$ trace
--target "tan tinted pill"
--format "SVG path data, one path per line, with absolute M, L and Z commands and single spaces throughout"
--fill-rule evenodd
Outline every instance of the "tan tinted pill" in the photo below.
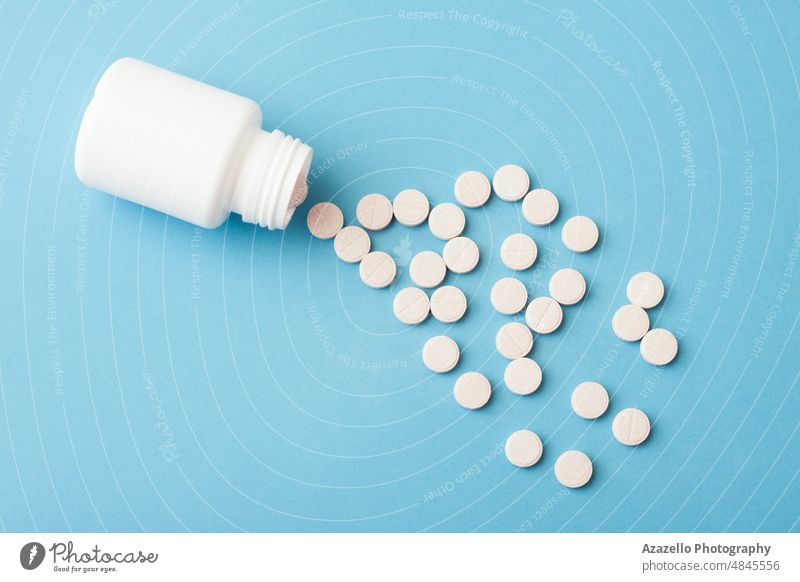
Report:
M 421 224 L 427 219 L 430 208 L 429 201 L 423 192 L 415 189 L 406 189 L 397 194 L 392 204 L 394 217 L 400 224 L 411 227 L 417 226 Z
M 442 257 L 438 254 L 432 251 L 422 251 L 413 257 L 409 265 L 409 274 L 416 285 L 425 288 L 430 288 L 438 286 L 444 280 L 446 273 L 446 266 Z
M 528 325 L 534 332 L 541 334 L 549 334 L 556 330 L 562 322 L 563 314 L 560 304 L 550 297 L 536 297 L 528 306 L 526 310 L 525 318 Z
M 666 329 L 656 328 L 649 331 L 642 339 L 640 345 L 640 352 L 644 359 L 649 363 L 655 365 L 665 365 L 669 363 L 676 357 L 678 350 L 677 340 L 673 334 Z
M 571 405 L 575 413 L 579 416 L 586 419 L 595 419 L 603 415 L 607 410 L 609 403 L 609 395 L 605 388 L 599 383 L 590 381 L 579 384 L 572 393 L 571 398 Z
M 444 373 L 453 369 L 458 362 L 460 355 L 460 351 L 455 341 L 446 336 L 441 335 L 430 338 L 424 345 L 422 352 L 423 363 L 432 371 L 439 373 Z
M 649 328 L 649 318 L 645 310 L 636 305 L 629 304 L 621 307 L 616 311 L 612 318 L 612 328 L 616 336 L 621 340 L 630 342 L 642 340 Z
M 533 338 L 530 330 L 524 325 L 518 322 L 510 322 L 501 327 L 496 336 L 496 347 L 498 352 L 503 356 L 511 360 L 522 358 L 528 354 L 532 348 L 533 344 Z
M 500 313 L 507 315 L 512 315 L 518 313 L 524 309 L 528 296 L 526 286 L 519 280 L 511 277 L 507 277 L 499 280 L 494 284 L 491 290 L 490 298 L 493 308 Z
M 507 440 L 505 446 L 505 453 L 509 461 L 514 465 L 523 468 L 529 467 L 535 465 L 541 458 L 543 451 L 543 445 L 539 436 L 532 431 L 523 429 L 512 433 Z
M 555 464 L 554 469 L 555 475 L 558 481 L 563 485 L 570 488 L 578 488 L 583 486 L 588 483 L 592 476 L 593 470 L 592 462 L 586 454 L 580 451 L 574 450 L 570 450 L 560 455 Z
M 650 433 L 651 427 L 649 419 L 645 413 L 638 409 L 634 408 L 629 408 L 621 411 L 616 415 L 612 424 L 612 432 L 615 438 L 621 443 L 628 446 L 635 446 L 640 444 L 646 440 Z
M 405 324 L 412 325 L 419 324 L 427 318 L 430 310 L 430 303 L 427 294 L 422 290 L 415 287 L 409 287 L 403 289 L 397 293 L 393 301 L 393 311 L 398 320 Z
M 657 305 L 661 302 L 665 291 L 663 281 L 655 274 L 651 272 L 640 272 L 633 276 L 630 280 L 627 286 L 627 295 L 630 302 L 643 308 L 648 309 Z
M 442 286 L 434 291 L 430 299 L 430 306 L 431 314 L 439 321 L 446 323 L 452 323 L 460 320 L 463 316 L 467 308 L 467 301 L 466 297 L 462 291 L 456 287 L 452 286 Z
M 442 240 L 449 240 L 462 234 L 465 227 L 465 216 L 462 210 L 456 205 L 449 203 L 443 203 L 437 205 L 431 210 L 428 221 L 429 227 L 433 235 Z
M 467 237 L 459 236 L 448 241 L 445 245 L 443 251 L 443 258 L 448 269 L 454 273 L 459 274 L 464 274 L 470 272 L 477 266 L 480 256 L 480 252 L 476 243 Z
M 362 281 L 367 285 L 374 288 L 383 288 L 388 286 L 394 281 L 396 274 L 396 266 L 394 261 L 391 256 L 384 252 L 380 251 L 376 251 L 367 254 L 362 260 L 359 266 L 359 271 Z
M 544 226 L 549 224 L 557 217 L 559 210 L 559 202 L 553 193 L 545 189 L 533 189 L 524 198 L 522 206 L 522 213 L 528 223 L 538 226 Z
M 565 246 L 570 250 L 581 253 L 590 251 L 597 243 L 599 236 L 599 231 L 597 225 L 589 218 L 585 216 L 575 216 L 566 221 L 562 229 L 562 240 Z
M 549 282 L 549 290 L 550 296 L 562 305 L 573 305 L 582 300 L 586 292 L 586 282 L 583 276 L 579 271 L 569 268 L 564 268 L 554 273 Z
M 489 381 L 482 373 L 472 371 L 461 375 L 456 381 L 454 387 L 454 397 L 458 404 L 465 408 L 473 410 L 483 407 L 489 400 L 491 396 L 491 385 Z
M 454 194 L 457 201 L 466 207 L 471 208 L 476 208 L 481 206 L 486 203 L 491 193 L 491 186 L 487 177 L 479 171 L 467 171 L 458 176 L 454 185 Z
M 342 212 L 335 204 L 328 202 L 320 202 L 311 208 L 307 216 L 307 224 L 310 231 L 316 238 L 325 240 L 333 238 L 343 226 L 344 221 Z
M 361 261 L 370 250 L 371 244 L 370 238 L 367 232 L 363 229 L 357 226 L 348 226 L 341 229 L 334 238 L 334 249 L 338 257 L 342 260 L 349 263 L 355 263 Z
M 507 388 L 512 392 L 519 395 L 528 395 L 536 391 L 540 387 L 542 379 L 542 371 L 538 363 L 531 359 L 526 357 L 522 357 L 513 360 L 507 364 L 504 374 L 504 382 Z
M 509 268 L 516 271 L 521 271 L 527 269 L 534 264 L 538 253 L 538 249 L 534 240 L 526 234 L 522 233 L 517 233 L 509 236 L 504 240 L 501 246 L 500 253 L 501 261 Z
M 493 188 L 498 197 L 506 201 L 517 201 L 523 198 L 528 191 L 530 184 L 530 180 L 526 171 L 518 165 L 511 164 L 505 165 L 498 169 L 493 178 L 492 183 Z
M 393 215 L 393 209 L 392 204 L 387 197 L 381 194 L 368 194 L 361 199 L 358 204 L 356 210 L 356 214 L 359 221 L 365 229 L 376 231 L 386 228 L 391 222 Z

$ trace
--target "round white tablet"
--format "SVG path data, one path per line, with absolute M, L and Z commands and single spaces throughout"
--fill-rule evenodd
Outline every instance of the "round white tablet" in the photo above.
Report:
M 527 302 L 528 296 L 527 290 L 525 286 L 519 279 L 509 277 L 498 280 L 493 286 L 490 295 L 490 301 L 495 310 L 502 314 L 509 315 L 517 314 L 524 309 Z
M 381 194 L 368 194 L 361 199 L 357 204 L 356 213 L 359 222 L 367 229 L 375 231 L 381 230 L 387 227 L 391 222 L 393 215 L 393 209 L 392 204 L 388 198 Z
M 538 363 L 531 359 L 526 357 L 522 357 L 513 360 L 507 365 L 504 374 L 504 381 L 507 388 L 512 392 L 519 395 L 527 395 L 533 393 L 540 387 L 542 379 L 542 371 Z
M 645 310 L 638 306 L 630 303 L 619 308 L 612 317 L 612 328 L 616 336 L 621 340 L 631 342 L 641 340 L 645 335 L 649 328 L 649 318 Z
M 491 386 L 489 381 L 482 373 L 472 371 L 461 375 L 456 381 L 454 387 L 454 397 L 458 404 L 465 408 L 472 410 L 481 408 L 488 402 L 491 396 Z
M 554 470 L 557 480 L 563 485 L 570 488 L 578 488 L 584 486 L 591 478 L 593 470 L 592 462 L 586 454 L 580 451 L 574 450 L 570 450 L 559 456 L 555 463 Z
M 486 203 L 491 193 L 491 186 L 489 180 L 483 173 L 476 171 L 467 171 L 458 176 L 454 185 L 454 192 L 456 200 L 467 208 L 476 208 L 481 206 Z
M 659 328 L 655 328 L 646 333 L 640 342 L 640 351 L 643 358 L 649 363 L 655 365 L 665 365 L 669 363 L 676 357 L 678 349 L 677 340 L 673 334 L 665 329 Z
M 446 265 L 449 270 L 457 274 L 464 274 L 470 272 L 476 267 L 480 257 L 480 252 L 478 246 L 473 240 L 463 236 L 459 236 L 448 241 L 445 245 L 443 251 L 443 258 Z
M 463 232 L 465 225 L 465 216 L 462 210 L 457 206 L 451 203 L 442 203 L 437 205 L 431 210 L 428 221 L 429 227 L 433 235 L 442 240 L 449 240 L 458 236 Z
M 310 231 L 316 238 L 325 240 L 333 238 L 339 231 L 342 227 L 344 221 L 342 212 L 335 204 L 328 202 L 321 202 L 314 205 L 309 211 L 307 218 L 307 224 Z
M 444 279 L 446 274 L 446 266 L 444 260 L 438 253 L 431 251 L 422 251 L 414 256 L 409 265 L 409 273 L 411 278 L 416 285 L 425 288 L 437 287 Z
M 549 290 L 550 296 L 562 305 L 573 305 L 582 300 L 586 292 L 586 282 L 582 274 L 577 270 L 570 268 L 565 268 L 559 270 L 552 275 L 549 284 Z
M 430 303 L 427 294 L 422 290 L 415 287 L 408 287 L 399 291 L 396 295 L 393 301 L 393 311 L 398 320 L 405 324 L 412 325 L 420 323 L 426 319 L 430 310 Z
M 510 435 L 505 444 L 505 453 L 508 459 L 512 464 L 523 468 L 535 465 L 541 458 L 543 451 L 543 445 L 539 436 L 532 431 L 523 429 L 515 432 Z
M 392 205 L 395 219 L 401 224 L 406 226 L 413 227 L 423 223 L 427 219 L 430 208 L 429 201 L 423 192 L 415 189 L 406 189 L 397 194 Z
M 342 260 L 349 263 L 355 263 L 361 261 L 370 250 L 371 244 L 370 238 L 367 232 L 363 229 L 357 226 L 348 226 L 343 228 L 335 235 L 334 242 L 334 249 L 338 257 Z
M 444 373 L 453 369 L 459 361 L 460 353 L 458 346 L 455 341 L 446 336 L 441 335 L 430 338 L 424 345 L 422 352 L 423 363 L 432 371 L 439 373 Z
M 635 408 L 628 408 L 619 412 L 615 417 L 612 424 L 612 432 L 615 438 L 622 444 L 629 446 L 635 446 L 640 444 L 646 440 L 650 433 L 651 427 L 648 416 L 640 410 Z
M 525 357 L 530 351 L 533 345 L 533 338 L 530 330 L 524 325 L 518 322 L 510 322 L 501 327 L 496 336 L 496 347 L 498 352 L 503 356 L 512 360 Z
M 460 320 L 463 316 L 467 308 L 467 299 L 463 292 L 458 288 L 454 286 L 442 286 L 435 290 L 431 296 L 430 301 L 430 310 L 432 315 L 439 321 L 446 323 L 452 323 Z
M 646 309 L 654 307 L 660 303 L 664 295 L 664 285 L 661 279 L 655 274 L 651 272 L 641 272 L 634 275 L 630 280 L 627 286 L 627 295 L 630 302 L 641 307 Z
M 501 261 L 509 268 L 516 271 L 521 271 L 529 268 L 535 262 L 538 252 L 537 246 L 534 240 L 526 234 L 522 233 L 517 233 L 509 236 L 504 240 L 501 246 L 500 253 Z
M 588 381 L 580 384 L 573 390 L 571 398 L 571 405 L 575 413 L 579 416 L 586 419 L 595 419 L 603 415 L 607 410 L 609 403 L 609 395 L 605 388 L 600 384 L 596 382 Z
M 522 214 L 528 223 L 538 226 L 544 226 L 549 224 L 557 217 L 559 210 L 559 204 L 558 200 L 552 192 L 542 188 L 532 190 L 525 196 L 522 206 Z
M 396 276 L 396 265 L 392 257 L 386 253 L 381 251 L 375 251 L 367 254 L 361 261 L 359 267 L 359 271 L 362 281 L 367 285 L 374 288 L 382 288 L 386 287 L 392 283 Z
M 567 220 L 562 229 L 562 240 L 565 246 L 570 250 L 581 253 L 586 252 L 592 249 L 598 241 L 599 235 L 598 228 L 594 221 L 585 216 L 574 216 Z
M 517 201 L 523 198 L 528 191 L 530 184 L 530 180 L 526 171 L 518 165 L 511 164 L 505 165 L 498 169 L 493 178 L 492 185 L 495 192 L 500 198 L 506 201 Z
M 562 310 L 560 304 L 550 297 L 537 297 L 531 301 L 526 310 L 525 318 L 528 325 L 535 332 L 541 334 L 549 334 L 556 330 L 562 322 L 563 316 Z

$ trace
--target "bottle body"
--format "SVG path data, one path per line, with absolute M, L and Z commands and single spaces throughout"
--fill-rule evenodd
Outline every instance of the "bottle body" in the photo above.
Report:
M 254 101 L 134 59 L 124 58 L 113 63 L 99 81 L 83 119 L 76 144 L 75 165 L 77 176 L 86 185 L 149 207 L 206 228 L 214 228 L 222 224 L 232 210 L 243 215 L 244 220 L 272 228 L 285 228 L 292 214 L 292 193 L 306 177 L 313 153 L 309 147 L 279 131 L 266 132 L 261 129 L 262 111 Z

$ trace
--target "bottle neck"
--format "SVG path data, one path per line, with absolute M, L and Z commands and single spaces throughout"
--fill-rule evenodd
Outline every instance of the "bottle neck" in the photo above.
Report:
M 241 215 L 243 221 L 271 229 L 285 229 L 294 211 L 293 196 L 297 184 L 304 183 L 310 166 L 313 150 L 302 142 L 278 130 L 269 132 L 257 128 L 250 136 L 245 146 L 238 175 L 235 183 L 231 206 L 231 211 Z

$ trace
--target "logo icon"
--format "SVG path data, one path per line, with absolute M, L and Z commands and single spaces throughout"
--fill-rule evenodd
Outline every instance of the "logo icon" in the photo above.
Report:
M 30 542 L 25 544 L 20 551 L 20 562 L 23 568 L 27 570 L 33 570 L 40 566 L 45 557 L 45 548 L 41 543 L 35 542 Z

